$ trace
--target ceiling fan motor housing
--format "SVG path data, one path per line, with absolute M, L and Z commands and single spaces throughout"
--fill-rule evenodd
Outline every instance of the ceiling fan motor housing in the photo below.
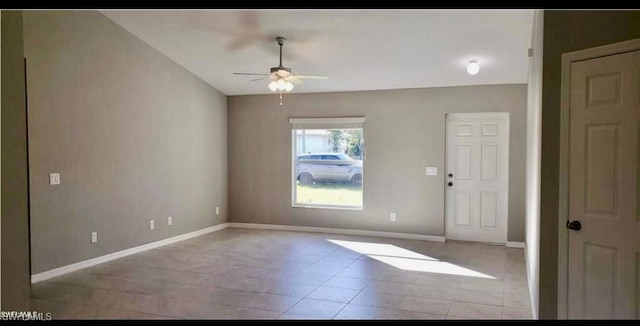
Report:
M 275 73 L 280 76 L 282 77 L 286 77 L 290 75 L 291 75 L 291 68 L 282 66 L 278 66 L 280 67 L 272 67 L 271 66 L 270 71 L 272 74 Z

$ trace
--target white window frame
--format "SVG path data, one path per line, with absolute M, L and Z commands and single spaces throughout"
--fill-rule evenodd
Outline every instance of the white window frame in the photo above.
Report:
M 330 205 L 312 204 L 301 204 L 296 202 L 296 194 L 297 186 L 295 173 L 296 137 L 296 130 L 303 129 L 305 125 L 310 127 L 309 129 L 362 129 L 363 139 L 365 136 L 364 123 L 365 117 L 341 117 L 339 118 L 289 118 L 289 122 L 291 126 L 291 205 L 292 208 L 332 209 L 347 210 L 362 211 L 365 205 L 364 198 L 364 190 L 366 151 L 366 143 L 362 150 L 363 171 L 362 184 L 362 192 L 363 200 L 361 206 Z

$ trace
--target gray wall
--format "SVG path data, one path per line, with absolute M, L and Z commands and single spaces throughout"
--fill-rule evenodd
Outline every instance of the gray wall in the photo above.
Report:
M 69 264 L 226 222 L 227 184 L 227 120 L 226 97 L 186 70 L 98 12 L 87 11 L 24 12 L 25 51 L 27 62 L 31 205 L 32 265 L 34 274 Z M 48 173 L 61 172 L 61 185 L 53 186 L 48 185 Z M 98 231 L 98 242 L 91 245 L 90 236 L 91 231 Z M 148 230 L 151 218 L 157 223 L 154 231 Z M 167 216 L 173 216 L 173 226 L 167 226 Z M 215 206 L 221 206 L 221 215 L 215 216 Z
M 540 269 L 539 318 L 544 319 L 553 319 L 557 317 L 557 280 L 558 242 L 559 156 L 561 75 L 561 55 L 564 53 L 640 37 L 640 11 L 552 11 L 546 10 L 544 14 L 543 87 L 542 110 L 542 138 L 540 232 Z
M 26 111 L 25 104 L 22 15 L 22 11 L 10 11 L 2 10 L 1 29 L 2 48 L 1 63 L 2 78 L 1 83 L 2 104 L 1 125 L 1 181 L 1 242 L 1 263 L 2 303 L 1 310 L 30 310 L 29 300 L 30 294 L 28 204 L 27 131 Z
M 284 94 L 284 107 L 280 107 L 277 95 L 235 96 L 228 97 L 229 115 L 229 222 L 238 222 L 326 227 L 397 232 L 440 236 L 444 235 L 445 112 L 511 112 L 510 173 L 509 241 L 524 241 L 525 216 L 524 205 L 525 160 L 526 84 L 459 87 L 356 92 L 300 94 Z M 337 116 L 366 116 L 364 131 L 367 155 L 364 168 L 364 211 L 297 208 L 291 208 L 291 133 L 288 117 L 332 117 Z M 425 166 L 439 166 L 439 175 L 431 178 L 423 174 Z M 397 213 L 397 222 L 389 222 L 389 212 Z

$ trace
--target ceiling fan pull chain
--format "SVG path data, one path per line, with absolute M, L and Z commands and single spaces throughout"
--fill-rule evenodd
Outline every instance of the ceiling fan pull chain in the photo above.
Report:
M 279 95 L 280 101 L 280 106 L 283 106 L 282 95 L 282 90 L 280 90 L 280 97 Z

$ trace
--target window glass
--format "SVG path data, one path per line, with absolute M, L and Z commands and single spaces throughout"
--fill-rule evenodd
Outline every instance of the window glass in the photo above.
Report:
M 363 128 L 350 128 L 348 129 L 293 129 L 294 166 L 293 181 L 293 205 L 305 207 L 350 208 L 363 208 L 363 150 L 364 143 Z

